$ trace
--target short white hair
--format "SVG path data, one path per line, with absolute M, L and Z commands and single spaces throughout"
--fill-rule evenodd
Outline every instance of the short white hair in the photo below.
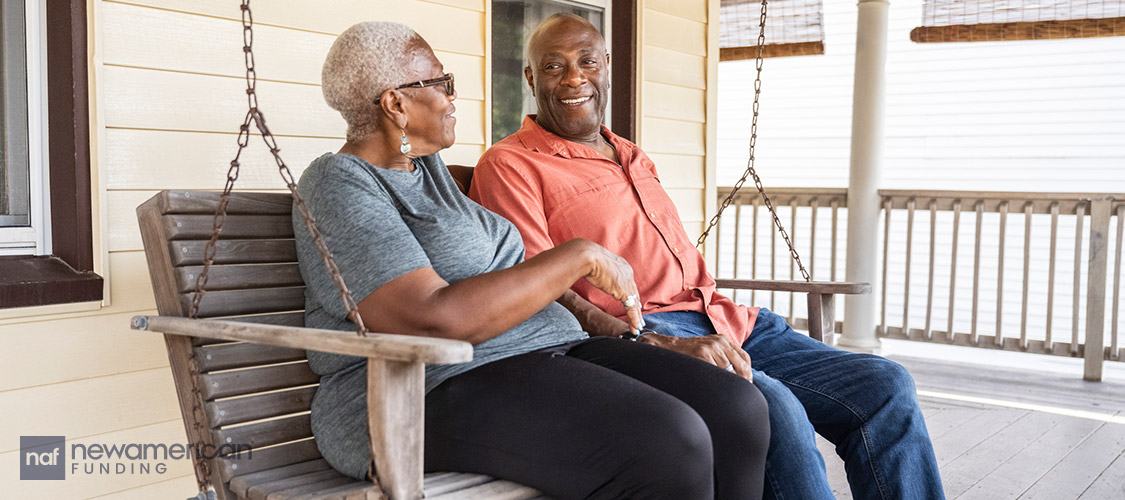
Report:
M 337 38 L 327 56 L 322 69 L 322 91 L 327 104 L 340 113 L 348 125 L 347 140 L 359 140 L 373 133 L 377 128 L 375 99 L 385 91 L 406 83 L 409 45 L 420 35 L 404 24 L 392 22 L 363 22 L 350 27 Z

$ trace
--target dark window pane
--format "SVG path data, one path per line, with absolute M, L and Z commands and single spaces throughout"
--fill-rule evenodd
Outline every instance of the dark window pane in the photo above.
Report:
M 0 99 L 0 175 L 0 227 L 27 226 L 31 223 L 28 212 L 29 202 L 27 84 L 25 42 L 24 2 L 0 2 L 0 89 L 3 95 Z
M 583 16 L 604 33 L 605 29 L 605 14 L 602 8 L 555 0 L 493 0 L 492 8 L 492 143 L 497 142 L 518 130 L 524 115 L 535 112 L 535 103 L 525 79 L 523 70 L 526 65 L 526 40 L 541 20 L 557 13 L 568 12 Z

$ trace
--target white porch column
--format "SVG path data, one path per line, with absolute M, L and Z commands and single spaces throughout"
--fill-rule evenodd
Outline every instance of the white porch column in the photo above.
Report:
M 878 255 L 880 200 L 877 191 L 880 185 L 884 148 L 887 31 L 889 0 L 858 0 L 858 11 L 851 142 L 850 170 L 848 190 L 848 210 L 846 280 L 854 282 L 870 282 L 873 286 L 873 294 L 846 297 L 844 333 L 837 341 L 838 346 L 863 351 L 875 351 L 881 344 L 876 337 L 876 315 L 879 262 Z

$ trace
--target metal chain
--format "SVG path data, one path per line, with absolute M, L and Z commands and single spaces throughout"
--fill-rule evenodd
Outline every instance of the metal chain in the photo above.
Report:
M 249 144 L 251 123 L 255 126 L 272 155 L 314 243 L 344 302 L 348 318 L 357 326 L 357 335 L 365 337 L 368 332 L 359 314 L 358 309 L 324 241 L 306 204 L 298 192 L 295 178 L 281 157 L 279 148 L 258 105 L 256 90 L 256 73 L 253 49 L 253 22 L 250 0 L 242 0 L 241 15 L 243 30 L 243 49 L 246 73 L 248 111 L 239 130 L 237 141 L 238 148 L 228 170 L 225 185 L 215 212 L 210 239 L 204 249 L 203 268 L 196 279 L 195 288 L 188 317 L 196 318 L 204 295 L 209 273 L 217 251 L 217 242 L 226 218 L 231 193 L 239 174 L 241 153 Z M 202 426 L 205 416 L 198 381 L 200 371 L 197 357 L 194 352 L 189 358 L 189 375 L 195 397 L 192 406 L 193 424 L 197 433 L 197 455 L 194 461 L 198 486 L 201 492 L 212 494 L 214 490 L 210 483 L 211 473 L 209 461 L 197 456 L 203 445 L 203 437 L 208 430 Z
M 799 255 L 764 188 L 760 178 L 755 169 L 755 152 L 759 113 L 759 102 L 761 90 L 761 76 L 764 58 L 765 32 L 768 0 L 762 0 L 759 26 L 758 49 L 756 60 L 756 77 L 754 83 L 754 98 L 752 106 L 752 114 L 751 135 L 749 147 L 749 156 L 747 168 L 723 202 L 697 241 L 697 247 L 702 246 L 710 232 L 718 223 L 725 209 L 730 205 L 748 177 L 752 177 L 755 185 L 772 217 L 775 225 L 788 247 L 791 256 L 799 268 L 801 274 L 805 281 L 811 281 L 811 277 L 802 262 Z

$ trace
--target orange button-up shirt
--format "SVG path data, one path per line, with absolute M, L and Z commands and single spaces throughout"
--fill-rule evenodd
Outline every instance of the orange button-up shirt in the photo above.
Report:
M 655 164 L 639 147 L 602 127 L 602 134 L 616 149 L 620 166 L 587 146 L 568 141 L 541 128 L 532 115 L 525 118 L 521 129 L 488 149 L 477 164 L 469 192 L 470 198 L 514 223 L 524 239 L 527 258 L 574 238 L 586 238 L 625 258 L 633 268 L 644 314 L 674 311 L 695 311 L 707 314 L 718 333 L 726 335 L 740 345 L 750 334 L 759 309 L 742 306 L 717 293 L 714 280 L 706 269 L 705 261 L 686 233 L 673 202 L 661 186 Z M 574 285 L 574 291 L 609 314 L 625 319 L 625 310 L 620 302 L 581 280 Z

